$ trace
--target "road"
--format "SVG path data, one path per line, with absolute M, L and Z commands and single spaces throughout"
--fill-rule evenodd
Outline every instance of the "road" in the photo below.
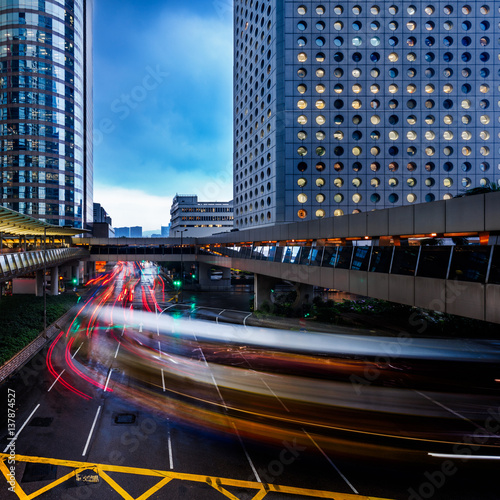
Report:
M 174 287 L 156 274 L 155 266 L 120 263 L 113 271 L 88 284 L 86 294 L 75 317 L 23 370 L 0 387 L 6 410 L 0 419 L 5 482 L 0 486 L 0 498 L 86 499 L 206 499 L 229 498 L 242 500 L 309 498 L 361 499 L 376 498 L 417 500 L 423 498 L 464 500 L 500 498 L 495 475 L 500 454 L 500 341 L 437 341 L 407 338 L 380 339 L 251 328 L 244 325 L 248 312 L 234 309 L 231 301 L 218 307 L 209 300 L 176 304 Z

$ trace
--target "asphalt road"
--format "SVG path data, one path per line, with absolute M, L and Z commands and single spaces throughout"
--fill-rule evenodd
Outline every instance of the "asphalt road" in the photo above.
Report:
M 90 285 L 80 315 L 24 368 L 0 387 L 0 398 L 5 402 L 0 434 L 3 455 L 2 472 L 7 479 L 0 484 L 0 498 L 85 499 L 208 499 L 235 498 L 242 500 L 310 498 L 359 499 L 363 498 L 485 500 L 500 499 L 500 490 L 496 476 L 500 451 L 500 399 L 494 358 L 500 347 L 492 341 L 484 345 L 466 344 L 473 360 L 431 362 L 395 358 L 385 363 L 355 356 L 338 360 L 294 351 L 264 349 L 241 342 L 236 345 L 205 340 L 203 334 L 238 322 L 243 323 L 249 312 L 235 309 L 234 297 L 216 307 L 211 296 L 196 296 L 196 303 L 175 304 L 170 286 L 155 279 L 151 267 L 140 272 L 125 265 L 112 276 Z M 140 310 L 149 310 L 173 321 L 170 333 L 143 321 Z M 189 322 L 196 326 L 191 337 L 177 337 L 175 327 Z M 351 382 L 353 373 L 363 382 L 360 387 Z M 491 352 L 492 361 L 477 360 Z M 17 481 L 11 492 L 8 479 Z

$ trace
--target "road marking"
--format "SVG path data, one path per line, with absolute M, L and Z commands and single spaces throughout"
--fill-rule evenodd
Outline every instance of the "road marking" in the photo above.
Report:
M 120 346 L 120 344 L 121 346 L 120 341 L 117 346 L 117 347 L 114 357 L 116 359 Z
M 170 468 L 171 470 L 174 468 L 173 461 L 172 444 L 171 440 L 170 427 L 170 422 L 168 418 L 167 417 L 168 433 L 168 442 L 169 460 Z
M 74 358 L 80 349 L 82 347 L 84 342 L 83 341 L 75 352 L 72 357 L 73 360 Z
M 96 413 L 90 432 L 88 436 L 86 444 L 82 454 L 82 456 L 85 456 L 95 427 L 97 420 L 101 410 L 101 406 L 99 406 Z
M 483 427 L 477 424 L 471 420 L 441 403 L 421 392 L 415 391 L 418 394 L 439 406 L 449 412 L 463 420 L 471 424 L 478 429 L 479 429 L 488 433 L 488 431 Z M 493 433 L 489 433 L 487 437 L 497 437 L 499 436 Z
M 24 428 L 30 420 L 38 408 L 39 408 L 40 404 L 38 404 L 18 431 L 12 439 L 8 438 L 9 441 L 10 439 L 10 443 L 5 447 L 4 453 L 8 453 L 7 452 L 9 448 L 17 439 L 19 435 Z
M 162 380 L 163 392 L 167 391 L 166 390 L 165 384 L 164 373 L 163 369 L 161 369 Z
M 246 322 L 247 318 L 251 316 L 253 313 L 251 313 L 246 316 L 245 317 L 243 320 L 243 326 L 246 326 Z
M 357 490 L 355 488 L 338 468 L 323 450 L 312 437 L 305 429 L 302 429 L 303 431 L 309 438 L 317 448 L 332 466 L 344 480 L 347 484 L 352 490 L 355 494 L 359 494 Z
M 273 390 L 262 377 L 259 377 L 264 384 L 265 384 L 268 389 L 276 398 L 287 412 L 291 412 L 290 411 L 287 407 L 276 394 Z
M 112 368 L 110 368 L 108 374 L 106 382 L 104 389 L 104 392 L 108 391 L 107 390 L 108 385 L 112 371 L 113 371 Z
M 161 359 L 162 355 L 162 354 L 160 341 L 158 341 L 158 349 L 160 356 Z
M 256 478 L 258 483 L 262 483 L 262 482 L 247 451 L 243 441 L 234 422 L 232 420 L 231 422 L 233 427 L 238 438 L 243 449 L 247 459 Z
M 126 327 L 127 326 L 123 326 L 122 332 L 121 335 L 122 337 L 125 331 Z
M 144 324 L 140 323 L 139 328 L 139 333 L 142 333 L 143 329 L 143 325 Z
M 57 382 L 64 372 L 65 370 L 64 368 L 59 375 L 57 377 L 53 383 L 50 387 L 47 392 L 51 392 L 50 391 Z
M 133 499 L 134 497 L 127 492 L 107 474 L 110 472 L 134 475 L 133 479 L 135 483 L 143 476 L 157 478 L 161 480 L 139 497 L 143 500 L 147 500 L 172 480 L 176 479 L 180 481 L 193 482 L 208 485 L 220 492 L 225 491 L 221 486 L 229 486 L 233 488 L 251 489 L 255 499 L 261 500 L 269 493 L 279 493 L 283 495 L 296 495 L 302 498 L 326 498 L 338 500 L 391 500 L 371 496 L 347 494 L 330 491 L 310 489 L 280 485 L 272 483 L 266 484 L 250 481 L 217 477 L 198 474 L 181 473 L 172 471 L 140 468 L 64 460 L 16 455 L 16 462 L 41 463 L 64 467 L 73 468 L 72 472 L 27 495 L 17 483 L 14 492 L 19 499 L 35 498 L 58 485 L 72 478 L 77 472 L 87 469 L 91 469 L 95 471 L 123 498 Z M 9 458 L 9 454 L 0 454 L 0 469 L 6 480 L 10 473 L 5 463 Z M 165 499 L 173 494 L 165 489 L 160 496 Z
M 217 315 L 216 320 L 216 324 L 218 324 L 218 320 L 220 316 L 221 315 L 227 310 L 225 309 L 224 309 Z

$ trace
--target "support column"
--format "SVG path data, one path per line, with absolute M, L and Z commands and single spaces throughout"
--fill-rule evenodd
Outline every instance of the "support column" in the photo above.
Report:
M 86 263 L 86 277 L 87 281 L 88 281 L 95 278 L 96 276 L 96 266 L 95 262 L 89 261 L 87 262 Z
M 36 272 L 36 291 L 35 295 L 40 297 L 43 296 L 44 276 L 44 270 L 40 270 Z
M 270 306 L 272 302 L 271 297 L 271 293 L 275 286 L 277 282 L 276 278 L 260 274 L 254 274 L 254 309 L 255 311 L 259 310 L 266 301 Z
M 300 307 L 304 304 L 312 304 L 314 297 L 314 286 L 312 285 L 300 283 L 294 283 L 294 287 L 296 291 L 297 295 L 294 305 L 294 307 Z
M 54 266 L 56 267 L 51 268 L 51 287 L 50 291 L 51 295 L 58 295 L 59 291 L 59 270 L 58 266 Z
M 231 268 L 224 268 L 201 262 L 198 265 L 198 279 L 201 290 L 212 290 L 216 291 L 231 290 Z

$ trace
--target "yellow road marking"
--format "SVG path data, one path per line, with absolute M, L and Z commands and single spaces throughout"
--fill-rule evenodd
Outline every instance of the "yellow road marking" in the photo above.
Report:
M 16 455 L 16 462 L 43 463 L 73 468 L 73 471 L 32 493 L 28 496 L 22 489 L 16 481 L 15 492 L 20 500 L 31 500 L 69 479 L 84 470 L 91 469 L 97 472 L 101 478 L 105 481 L 125 500 L 146 500 L 154 493 L 158 491 L 174 479 L 192 482 L 206 483 L 231 500 L 239 500 L 236 495 L 222 487 L 229 486 L 257 490 L 252 500 L 262 500 L 270 492 L 278 492 L 293 495 L 300 495 L 313 498 L 328 498 L 334 500 L 391 500 L 376 497 L 302 488 L 226 478 L 221 478 L 210 476 L 169 471 L 102 464 L 98 464 L 40 457 L 32 457 L 20 455 Z M 116 472 L 128 474 L 158 477 L 162 478 L 159 482 L 136 499 L 135 499 L 116 482 L 106 472 Z M 8 454 L 0 453 L 0 469 L 7 480 L 10 471 L 4 463 L 9 458 Z

